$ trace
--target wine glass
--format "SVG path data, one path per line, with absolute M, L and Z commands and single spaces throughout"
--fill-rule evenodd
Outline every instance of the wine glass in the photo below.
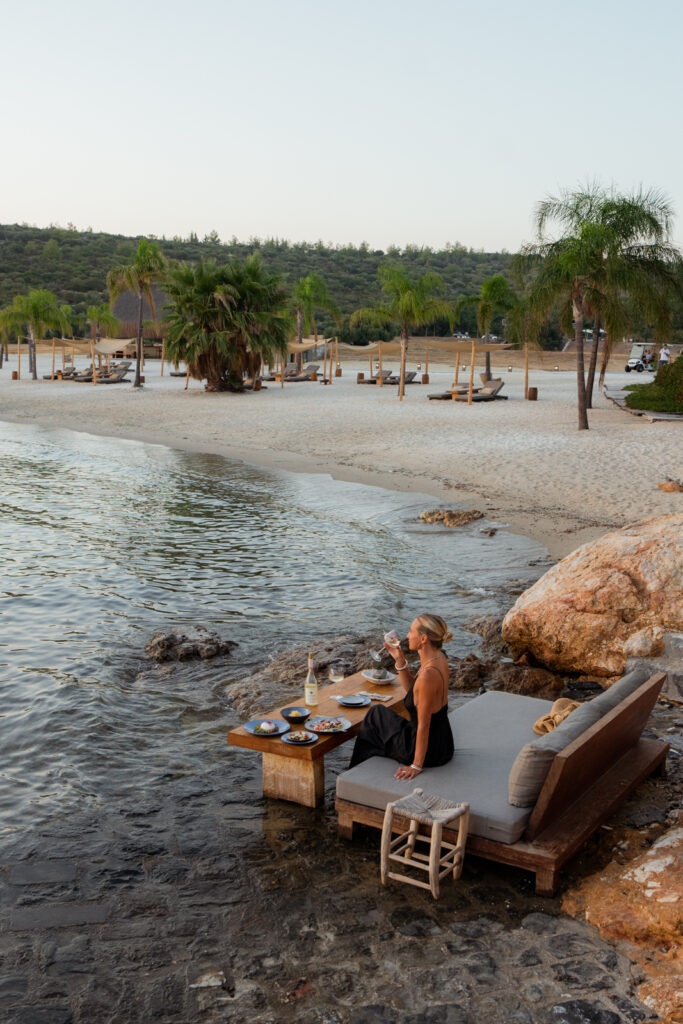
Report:
M 388 646 L 393 647 L 399 647 L 401 642 L 399 635 L 393 630 L 392 630 L 384 634 L 384 641 Z
M 329 666 L 328 677 L 331 683 L 336 684 L 342 683 L 345 677 L 344 668 L 341 664 L 334 663 Z

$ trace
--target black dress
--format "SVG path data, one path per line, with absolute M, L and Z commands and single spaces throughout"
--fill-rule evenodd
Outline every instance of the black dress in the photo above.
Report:
M 409 722 L 392 710 L 377 704 L 369 710 L 364 720 L 356 740 L 350 764 L 350 768 L 374 756 L 390 757 L 402 764 L 411 764 L 414 759 L 418 721 L 417 710 L 413 696 L 414 682 L 404 699 L 404 704 L 411 717 Z M 451 760 L 454 752 L 454 743 L 448 715 L 447 698 L 444 706 L 432 715 L 429 730 L 428 747 L 423 767 L 441 766 Z

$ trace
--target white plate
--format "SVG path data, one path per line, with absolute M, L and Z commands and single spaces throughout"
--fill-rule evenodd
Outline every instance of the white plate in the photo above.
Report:
M 319 716 L 312 716 L 306 723 L 308 730 L 318 735 L 331 734 L 342 732 L 350 728 L 352 723 L 349 720 L 342 716 L 329 715 L 325 716 L 317 715 Z M 337 719 L 341 726 L 337 729 L 321 729 L 317 726 L 323 720 Z
M 382 678 L 376 678 L 372 669 L 362 670 L 362 676 L 376 685 L 387 685 L 394 682 L 397 678 L 396 675 L 388 674 Z

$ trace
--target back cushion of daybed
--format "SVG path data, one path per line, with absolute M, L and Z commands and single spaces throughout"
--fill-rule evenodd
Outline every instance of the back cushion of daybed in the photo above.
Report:
M 562 750 L 602 717 L 602 712 L 593 701 L 578 707 L 555 729 L 525 745 L 517 756 L 511 769 L 508 782 L 508 801 L 512 806 L 527 807 L 534 805 L 542 788 L 555 755 Z

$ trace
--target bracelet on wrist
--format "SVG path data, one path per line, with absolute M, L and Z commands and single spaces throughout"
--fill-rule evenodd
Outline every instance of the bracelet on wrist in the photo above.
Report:
M 414 770 L 421 773 L 422 769 L 421 767 L 414 764 L 410 764 L 412 765 L 410 767 Z
M 395 664 L 395 667 L 397 671 L 402 671 L 407 668 L 407 663 L 406 661 L 401 665 Z

